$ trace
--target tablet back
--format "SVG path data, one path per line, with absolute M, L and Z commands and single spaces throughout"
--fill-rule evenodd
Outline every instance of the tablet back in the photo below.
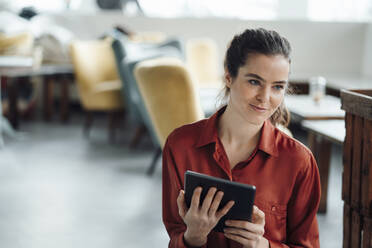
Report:
M 242 220 L 251 221 L 252 212 L 253 208 L 256 189 L 255 186 L 251 185 L 234 182 L 227 180 L 191 171 L 185 171 L 185 198 L 187 207 L 190 207 L 191 201 L 192 196 L 195 188 L 199 186 L 203 188 L 200 200 L 200 205 L 201 205 L 210 187 L 216 187 L 218 191 L 223 191 L 224 195 L 219 207 L 220 210 L 225 204 L 231 200 L 235 201 L 234 205 L 226 215 L 222 217 L 214 229 L 214 231 L 223 232 L 223 228 L 225 227 L 224 222 L 229 219 L 238 220 Z

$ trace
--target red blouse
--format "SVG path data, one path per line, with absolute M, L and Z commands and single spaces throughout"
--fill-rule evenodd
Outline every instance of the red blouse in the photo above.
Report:
M 186 170 L 190 170 L 234 181 L 255 185 L 256 189 L 255 205 L 265 213 L 265 232 L 264 237 L 268 239 L 271 248 L 282 247 L 319 247 L 318 225 L 316 215 L 320 199 L 320 183 L 319 174 L 316 162 L 311 152 L 304 145 L 275 128 L 268 120 L 262 127 L 260 140 L 253 154 L 246 160 L 239 163 L 231 170 L 229 162 L 223 146 L 218 136 L 217 126 L 219 116 L 223 113 L 224 107 L 210 118 L 178 128 L 169 135 L 163 151 L 163 221 L 170 237 L 169 248 L 186 247 L 183 238 L 186 226 L 179 214 L 176 200 L 180 190 L 184 185 L 184 174 Z M 205 247 L 222 248 L 227 247 L 232 248 L 241 247 L 241 245 L 224 237 L 222 233 L 212 231 L 209 235 Z

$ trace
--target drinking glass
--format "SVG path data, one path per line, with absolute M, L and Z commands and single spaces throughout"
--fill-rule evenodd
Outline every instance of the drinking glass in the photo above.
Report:
M 314 77 L 310 78 L 310 91 L 309 93 L 312 98 L 313 98 L 314 102 L 318 104 L 323 97 L 325 96 L 326 86 L 326 80 L 324 77 L 318 76 L 316 77 Z

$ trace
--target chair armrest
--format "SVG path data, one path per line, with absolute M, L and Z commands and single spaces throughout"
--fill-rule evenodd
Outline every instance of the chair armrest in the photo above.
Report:
M 92 90 L 93 93 L 97 93 L 101 92 L 110 91 L 120 90 L 122 88 L 122 84 L 120 80 L 110 80 L 112 81 L 107 81 L 101 82 L 94 86 L 94 87 Z

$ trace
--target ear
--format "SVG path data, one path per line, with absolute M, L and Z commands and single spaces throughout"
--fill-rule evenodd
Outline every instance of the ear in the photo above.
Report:
M 228 88 L 230 88 L 232 83 L 232 78 L 228 72 L 226 71 L 225 70 L 224 77 L 227 89 Z

